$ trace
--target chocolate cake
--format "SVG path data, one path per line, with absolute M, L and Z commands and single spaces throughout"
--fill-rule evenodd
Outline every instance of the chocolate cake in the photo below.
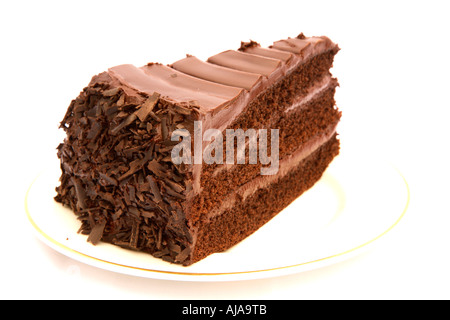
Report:
M 151 63 L 144 66 L 120 65 L 93 77 L 90 83 L 70 105 L 61 124 L 68 137 L 57 147 L 62 173 L 55 200 L 71 208 L 81 222 L 80 232 L 93 244 L 103 241 L 133 250 L 143 251 L 170 262 L 189 266 L 213 253 L 226 250 L 253 233 L 318 181 L 339 150 L 336 127 L 342 115 L 335 105 L 334 95 L 338 82 L 329 72 L 339 47 L 326 37 L 306 37 L 301 33 L 298 37 L 275 41 L 271 47 L 264 47 L 253 41 L 241 43 L 240 49 L 222 52 L 203 61 L 191 55 L 170 65 Z

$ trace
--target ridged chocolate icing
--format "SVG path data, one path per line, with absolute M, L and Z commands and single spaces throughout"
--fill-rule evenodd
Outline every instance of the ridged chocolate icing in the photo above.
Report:
M 189 56 L 184 59 L 178 61 L 172 64 L 171 67 L 186 74 L 202 79 L 226 85 L 245 89 L 249 91 L 255 86 L 255 84 L 261 80 L 262 75 L 229 68 L 218 65 L 208 62 L 204 62 L 193 56 Z

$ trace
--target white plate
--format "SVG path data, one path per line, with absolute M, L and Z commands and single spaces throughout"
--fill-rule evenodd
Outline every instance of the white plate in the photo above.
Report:
M 168 263 L 147 254 L 127 250 L 110 244 L 102 243 L 95 246 L 86 241 L 87 237 L 77 233 L 80 224 L 73 213 L 53 200 L 60 173 L 57 165 L 39 175 L 31 185 L 26 195 L 25 204 L 27 216 L 39 238 L 52 248 L 72 258 L 97 267 L 126 274 L 151 278 L 190 281 L 227 281 L 262 278 L 289 274 L 313 269 L 332 264 L 355 255 L 360 252 L 389 231 L 399 222 L 406 212 L 409 201 L 409 189 L 406 181 L 399 171 L 386 162 L 356 154 L 347 154 L 341 149 L 341 154 L 332 163 L 320 181 L 258 231 L 228 251 L 214 254 L 191 266 L 185 267 Z

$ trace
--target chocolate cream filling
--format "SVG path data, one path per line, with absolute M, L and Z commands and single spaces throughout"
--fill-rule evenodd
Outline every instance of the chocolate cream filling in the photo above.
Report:
M 232 206 L 239 197 L 243 202 L 249 196 L 259 189 L 264 188 L 281 178 L 287 174 L 302 161 L 310 155 L 336 135 L 336 124 L 332 124 L 323 132 L 304 144 L 293 153 L 283 158 L 279 163 L 279 169 L 277 173 L 272 175 L 260 175 L 231 192 L 226 198 L 221 201 L 221 205 L 217 208 L 213 209 L 208 216 L 208 220 L 216 216 L 221 214 Z

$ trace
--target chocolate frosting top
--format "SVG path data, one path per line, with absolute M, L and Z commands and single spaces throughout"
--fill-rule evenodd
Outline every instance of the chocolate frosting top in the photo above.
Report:
M 231 121 L 253 97 L 309 58 L 325 51 L 338 48 L 328 37 L 306 37 L 302 34 L 297 37 L 276 41 L 268 48 L 263 48 L 257 43 L 253 41 L 247 43 L 243 42 L 238 50 L 228 50 L 208 58 L 206 62 L 200 60 L 193 56 L 188 56 L 168 66 L 154 63 L 138 68 L 129 64 L 121 65 L 108 69 L 109 75 L 127 88 L 150 95 L 157 91 L 163 99 L 177 103 L 196 102 L 200 112 L 209 122 L 211 126 L 218 124 L 220 128 L 226 126 L 227 121 L 218 118 L 228 117 Z M 227 112 L 222 112 L 223 108 Z
M 207 111 L 232 102 L 242 93 L 243 89 L 224 85 L 190 76 L 167 66 L 159 64 L 149 64 L 140 68 L 128 64 L 117 66 L 109 69 L 110 73 L 119 79 L 120 82 L 137 90 L 146 93 L 150 95 L 154 92 L 158 92 L 167 99 L 177 102 L 184 102 L 195 101 L 203 108 Z

